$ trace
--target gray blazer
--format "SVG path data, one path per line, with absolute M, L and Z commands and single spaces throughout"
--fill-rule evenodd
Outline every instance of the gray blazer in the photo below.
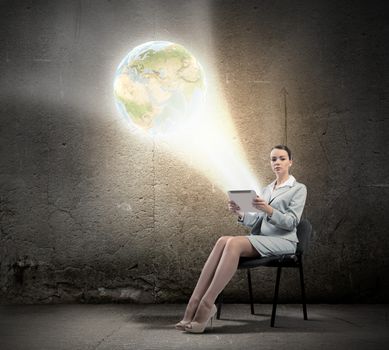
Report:
M 300 220 L 305 204 L 307 194 L 307 190 L 305 185 L 296 181 L 291 186 L 287 186 L 274 190 L 271 197 L 271 187 L 275 182 L 263 188 L 259 196 L 267 200 L 269 204 L 273 207 L 273 213 L 270 219 L 265 212 L 245 212 L 242 222 L 245 226 L 252 227 L 251 234 L 255 235 L 277 236 L 291 241 L 298 242 L 296 231 L 296 228 Z

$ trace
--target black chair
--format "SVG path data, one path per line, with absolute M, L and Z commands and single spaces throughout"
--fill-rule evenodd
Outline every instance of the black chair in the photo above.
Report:
M 304 283 L 303 270 L 303 254 L 307 251 L 312 232 L 312 227 L 310 223 L 306 218 L 298 223 L 297 230 L 298 241 L 296 252 L 295 254 L 287 254 L 283 255 L 259 258 L 240 258 L 238 269 L 247 269 L 247 273 L 251 310 L 251 314 L 254 314 L 254 308 L 252 287 L 251 278 L 251 269 L 259 267 L 277 267 L 277 272 L 271 320 L 271 327 L 274 327 L 277 303 L 281 273 L 282 268 L 285 267 L 298 268 L 300 273 L 300 279 L 303 310 L 304 320 L 307 320 L 307 314 Z M 218 296 L 217 309 L 217 319 L 220 319 L 221 310 L 223 301 L 223 292 Z

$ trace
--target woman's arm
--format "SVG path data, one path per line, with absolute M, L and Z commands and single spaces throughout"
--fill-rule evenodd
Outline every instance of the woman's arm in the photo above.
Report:
M 244 215 L 243 219 L 239 222 L 242 222 L 243 225 L 253 228 L 258 222 L 260 220 L 263 218 L 264 214 L 263 212 L 245 212 Z
M 228 206 L 229 210 L 238 215 L 238 222 L 239 222 L 246 226 L 251 227 L 255 226 L 259 219 L 261 219 L 264 215 L 263 211 L 259 213 L 255 212 L 245 212 L 241 211 L 239 206 L 233 201 L 228 201 Z
M 289 205 L 284 212 L 273 207 L 271 215 L 267 215 L 266 220 L 277 227 L 281 228 L 285 230 L 290 231 L 294 230 L 297 226 L 300 220 L 304 207 L 306 199 L 307 194 L 307 190 L 305 185 L 301 184 L 301 188 L 297 189 L 291 200 Z

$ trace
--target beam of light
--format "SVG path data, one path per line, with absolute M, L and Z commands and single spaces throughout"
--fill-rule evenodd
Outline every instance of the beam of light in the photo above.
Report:
M 164 41 L 154 41 L 137 46 L 121 62 L 117 70 L 114 83 L 114 93 L 118 109 L 128 122 L 131 128 L 136 134 L 152 138 L 168 151 L 183 159 L 188 165 L 197 169 L 207 176 L 214 186 L 223 191 L 238 189 L 253 189 L 258 193 L 260 184 L 250 169 L 228 111 L 212 74 L 208 73 L 190 52 L 180 45 Z
M 199 170 L 209 178 L 214 185 L 223 191 L 238 189 L 253 189 L 258 193 L 260 185 L 251 171 L 245 158 L 241 147 L 231 127 L 226 120 L 227 116 L 223 114 L 219 124 L 212 120 L 206 120 L 203 116 L 215 115 L 215 110 L 206 105 L 202 115 L 191 122 L 189 127 L 179 133 L 167 137 L 163 135 L 157 138 L 164 143 L 168 150 L 173 152 L 193 167 Z M 220 123 L 224 119 L 226 123 Z

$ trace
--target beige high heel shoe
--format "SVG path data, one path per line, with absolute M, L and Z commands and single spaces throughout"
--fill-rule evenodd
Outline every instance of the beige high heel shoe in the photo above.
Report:
M 199 322 L 194 321 L 190 322 L 191 327 L 185 326 L 185 331 L 191 333 L 203 333 L 209 321 L 211 321 L 211 328 L 212 326 L 212 321 L 217 311 L 217 308 L 215 304 L 213 304 L 210 314 L 207 320 L 206 321 L 201 323 Z
M 185 331 L 185 326 L 189 324 L 190 322 L 191 321 L 185 322 L 182 320 L 176 324 L 175 327 L 178 330 Z

